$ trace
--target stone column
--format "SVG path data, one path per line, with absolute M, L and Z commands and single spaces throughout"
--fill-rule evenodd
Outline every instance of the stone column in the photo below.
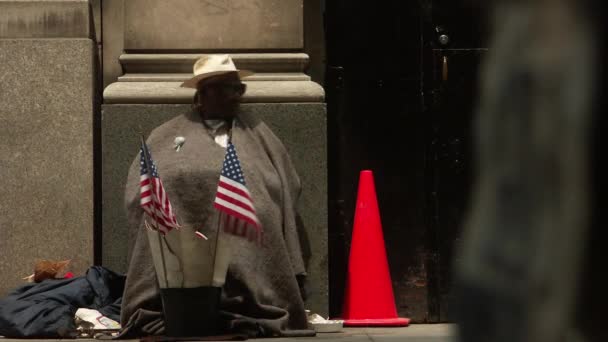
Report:
M 128 169 L 139 148 L 139 131 L 146 135 L 159 124 L 190 109 L 194 91 L 179 87 L 181 82 L 191 77 L 193 64 L 203 53 L 230 53 L 238 68 L 252 70 L 256 73 L 244 80 L 248 87 L 244 99 L 243 109 L 259 116 L 269 125 L 286 146 L 302 179 L 303 189 L 300 208 L 310 241 L 309 283 L 311 292 L 306 307 L 322 314 L 327 314 L 327 207 L 326 114 L 323 89 L 305 73 L 310 57 L 304 53 L 303 0 L 252 0 L 248 1 L 228 0 L 174 0 L 170 2 L 159 0 L 110 0 L 111 7 L 104 7 L 104 13 L 114 13 L 113 18 L 124 17 L 123 21 L 116 24 L 110 34 L 116 39 L 110 42 L 104 41 L 104 47 L 113 46 L 113 55 L 104 53 L 104 66 L 119 62 L 121 67 L 112 67 L 113 73 L 122 68 L 123 73 L 117 76 L 108 72 L 107 77 L 117 77 L 117 81 L 108 85 L 104 91 L 102 134 L 103 164 L 103 264 L 119 271 L 126 271 L 128 263 L 127 225 L 123 205 L 124 188 Z M 121 45 L 123 54 L 116 54 L 116 47 Z
M 2 192 L 0 203 L 0 296 L 24 282 L 20 279 L 32 273 L 36 259 L 72 259 L 71 270 L 78 275 L 93 264 L 93 228 L 94 222 L 93 155 L 95 100 L 96 46 L 89 2 L 85 0 L 41 1 L 14 1 L 0 0 L 0 185 Z

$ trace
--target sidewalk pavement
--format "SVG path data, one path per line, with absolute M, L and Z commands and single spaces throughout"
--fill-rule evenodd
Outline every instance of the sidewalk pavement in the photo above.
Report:
M 261 341 L 271 341 L 282 342 L 323 340 L 321 341 L 368 342 L 394 342 L 398 341 L 409 342 L 457 342 L 456 337 L 456 333 L 457 326 L 454 324 L 412 324 L 408 327 L 398 328 L 344 328 L 344 331 L 339 333 L 318 333 L 316 337 L 259 339 Z
M 413 324 L 408 327 L 400 328 L 344 328 L 343 332 L 337 333 L 318 333 L 316 337 L 284 338 L 275 338 L 253 339 L 250 341 L 269 341 L 276 342 L 313 341 L 317 340 L 321 341 L 368 342 L 391 342 L 395 341 L 412 342 L 456 342 L 456 325 L 452 324 Z M 27 342 L 60 342 L 71 341 L 86 342 L 101 341 L 92 339 L 62 340 L 56 339 L 28 339 Z M 7 339 L 0 337 L 0 342 L 24 342 L 24 339 Z M 139 340 L 125 340 L 125 342 L 133 342 Z

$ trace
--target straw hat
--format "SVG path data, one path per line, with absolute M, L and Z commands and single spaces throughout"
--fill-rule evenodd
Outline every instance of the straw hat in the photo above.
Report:
M 253 72 L 246 70 L 237 70 L 230 56 L 226 54 L 219 55 L 215 54 L 211 55 L 206 55 L 197 60 L 193 68 L 194 77 L 182 83 L 180 87 L 197 88 L 197 84 L 202 80 L 210 77 L 231 72 L 237 72 L 240 78 L 242 78 L 253 74 Z

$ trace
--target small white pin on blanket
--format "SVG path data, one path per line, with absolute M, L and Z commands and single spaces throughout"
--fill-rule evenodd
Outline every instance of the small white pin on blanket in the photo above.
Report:
M 179 152 L 182 147 L 183 146 L 185 142 L 185 138 L 181 136 L 179 136 L 175 138 L 174 143 L 174 149 L 177 151 L 175 152 Z

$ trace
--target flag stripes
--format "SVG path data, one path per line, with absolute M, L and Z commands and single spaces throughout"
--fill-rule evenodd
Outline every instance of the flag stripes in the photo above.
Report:
M 261 243 L 262 233 L 262 227 L 258 218 L 250 193 L 246 186 L 244 175 L 233 144 L 229 141 L 222 169 L 214 202 L 214 207 L 220 211 L 220 223 L 223 227 L 224 231 L 234 235 L 246 237 L 250 240 L 256 240 Z
M 163 235 L 174 229 L 179 229 L 179 225 L 170 202 L 159 175 L 155 164 L 145 143 L 142 138 L 142 145 L 140 149 L 140 205 L 144 211 L 154 221 L 153 229 L 158 229 Z

